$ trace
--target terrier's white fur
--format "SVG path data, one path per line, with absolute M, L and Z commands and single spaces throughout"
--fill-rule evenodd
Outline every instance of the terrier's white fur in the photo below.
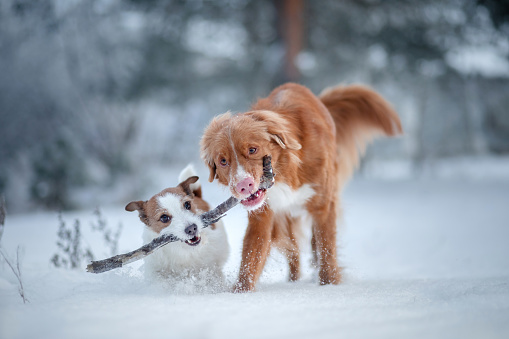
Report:
M 174 242 L 164 246 L 145 258 L 145 272 L 148 277 L 176 277 L 203 276 L 202 272 L 207 271 L 207 281 L 224 282 L 223 267 L 228 258 L 229 252 L 229 245 L 222 220 L 218 222 L 212 227 L 204 228 L 199 215 L 206 211 L 198 210 L 194 213 L 184 208 L 182 201 L 190 196 L 168 193 L 157 196 L 158 207 L 154 213 L 165 213 L 172 217 L 170 225 L 157 233 L 149 227 L 145 227 L 143 234 L 143 242 L 147 243 L 164 233 L 171 233 L 184 240 L 189 238 L 184 229 L 191 224 L 196 224 L 198 228 L 198 234 L 201 239 L 199 245 L 193 246 L 181 241 Z M 192 165 L 189 165 L 179 174 L 179 183 L 197 174 Z M 198 180 L 189 186 L 192 192 L 196 192 L 202 187 Z M 195 196 L 192 203 L 202 199 Z

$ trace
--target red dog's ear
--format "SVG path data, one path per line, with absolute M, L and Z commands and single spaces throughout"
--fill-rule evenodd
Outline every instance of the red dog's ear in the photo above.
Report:
M 211 121 L 209 125 L 205 130 L 202 138 L 200 142 L 201 154 L 201 158 L 209 168 L 210 171 L 209 182 L 212 182 L 216 177 L 216 166 L 214 162 L 215 150 L 221 141 L 221 131 L 224 125 L 232 116 L 231 112 L 227 112 L 216 117 Z
M 211 162 L 207 162 L 207 166 L 209 167 L 210 173 L 209 178 L 209 182 L 213 182 L 216 177 L 216 166 L 214 162 L 210 163 Z
M 288 126 L 288 122 L 283 118 L 279 115 L 273 112 L 269 111 L 255 111 L 249 114 L 256 120 L 264 122 L 266 126 L 267 131 L 271 139 L 275 141 L 280 147 L 284 149 L 295 150 L 300 150 L 302 147 L 300 143 L 296 140 L 296 135 L 292 135 L 292 132 Z
M 275 132 L 277 133 L 271 133 L 271 138 L 279 144 L 279 146 L 283 148 L 283 149 L 298 150 L 302 148 L 302 146 L 292 138 L 287 137 L 286 133 L 279 133 Z

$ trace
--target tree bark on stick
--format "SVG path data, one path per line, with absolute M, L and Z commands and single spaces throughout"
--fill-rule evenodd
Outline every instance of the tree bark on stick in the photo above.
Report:
M 91 273 L 102 273 L 125 265 L 141 259 L 149 255 L 154 251 L 168 243 L 182 240 L 171 234 L 164 234 L 154 239 L 149 243 L 133 251 L 127 253 L 114 256 L 113 257 L 98 261 L 92 261 L 87 267 L 87 271 Z M 239 200 L 232 196 L 212 210 L 204 213 L 200 216 L 205 228 L 215 223 L 225 216 L 226 212 L 238 204 Z M 274 183 L 274 176 L 271 163 L 271 156 L 268 155 L 263 158 L 263 174 L 260 185 L 260 189 L 269 189 Z

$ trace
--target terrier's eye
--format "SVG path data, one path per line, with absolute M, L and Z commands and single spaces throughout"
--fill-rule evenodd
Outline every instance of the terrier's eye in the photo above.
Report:
M 160 221 L 164 223 L 168 223 L 171 219 L 171 216 L 169 216 L 165 214 L 164 214 L 160 217 Z
M 253 147 L 252 147 L 250 148 L 249 149 L 249 154 L 255 154 L 257 152 L 257 148 Z
M 185 206 L 183 207 L 187 210 L 190 210 L 191 208 L 191 203 L 190 201 L 186 201 L 183 206 Z
M 226 159 L 224 158 L 223 157 L 220 161 L 221 166 L 226 166 L 228 163 Z

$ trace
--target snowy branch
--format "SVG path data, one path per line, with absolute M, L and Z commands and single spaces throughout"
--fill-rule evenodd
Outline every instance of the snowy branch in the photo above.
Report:
M 20 260 L 19 255 L 20 247 L 18 246 L 16 254 L 16 260 L 14 265 L 13 261 L 6 255 L 1 247 L 1 242 L 0 245 L 0 254 L 4 259 L 9 267 L 12 271 L 18 281 L 19 285 L 18 287 L 18 291 L 24 303 L 28 302 L 24 289 L 22 281 L 20 265 Z M 5 201 L 2 196 L 0 199 L 0 242 L 3 233 L 6 214 L 5 205 Z
M 23 303 L 29 302 L 28 298 L 26 296 L 23 285 L 22 280 L 21 270 L 20 267 L 20 260 L 19 255 L 20 247 L 18 246 L 16 253 L 16 260 L 14 265 L 12 261 L 6 254 L 5 254 L 1 248 L 0 249 L 0 254 L 4 259 L 15 276 L 18 281 L 19 285 L 18 287 L 18 291 L 23 301 Z
M 87 271 L 91 273 L 100 273 L 121 267 L 132 262 L 139 260 L 149 255 L 157 249 L 171 242 L 182 240 L 171 234 L 165 234 L 156 238 L 149 243 L 135 250 L 128 253 L 117 255 L 113 257 L 98 261 L 92 261 L 87 267 Z M 226 212 L 238 204 L 239 200 L 234 197 L 230 197 L 229 199 L 222 203 L 212 210 L 201 215 L 201 218 L 205 227 L 215 223 L 225 216 Z M 271 156 L 268 155 L 263 158 L 263 174 L 260 185 L 260 189 L 269 189 L 274 183 L 274 175 L 271 163 Z
M 0 241 L 1 241 L 3 233 L 4 227 L 5 218 L 6 214 L 5 203 L 5 199 L 2 197 L 0 197 Z

